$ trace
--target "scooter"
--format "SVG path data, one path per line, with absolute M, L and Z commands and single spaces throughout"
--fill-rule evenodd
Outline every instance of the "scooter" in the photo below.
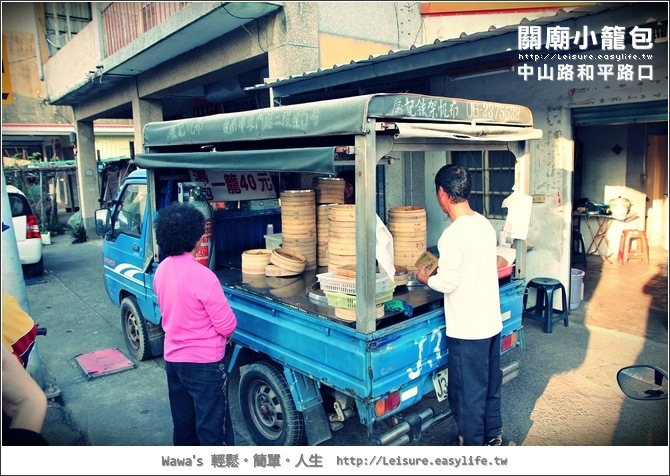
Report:
M 665 371 L 655 366 L 646 364 L 639 364 L 625 367 L 620 369 L 617 373 L 617 382 L 624 394 L 630 398 L 637 400 L 657 400 L 668 399 L 668 373 Z

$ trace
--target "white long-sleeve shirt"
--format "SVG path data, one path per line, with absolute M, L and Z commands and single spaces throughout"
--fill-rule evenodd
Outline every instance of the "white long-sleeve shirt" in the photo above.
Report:
M 471 340 L 491 337 L 502 331 L 502 322 L 497 271 L 497 239 L 495 229 L 485 217 L 476 212 L 472 215 L 462 215 L 444 230 L 438 242 L 439 259 L 437 273 L 428 279 L 427 283 L 432 289 L 445 293 L 444 300 L 446 331 L 448 337 Z

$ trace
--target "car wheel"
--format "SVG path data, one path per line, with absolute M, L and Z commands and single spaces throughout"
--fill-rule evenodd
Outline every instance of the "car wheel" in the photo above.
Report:
M 37 263 L 25 265 L 23 267 L 24 275 L 28 277 L 33 277 L 42 276 L 44 271 L 43 260 L 43 256 Z
M 276 367 L 266 362 L 257 362 L 250 365 L 246 371 L 240 376 L 239 389 L 239 400 L 242 414 L 251 435 L 259 446 L 297 446 L 304 445 L 305 438 L 303 414 L 297 410 L 285 378 Z
M 122 328 L 126 345 L 133 358 L 140 361 L 146 360 L 152 357 L 148 336 L 147 323 L 144 318 L 135 298 L 133 297 L 127 297 L 123 299 L 120 307 L 121 311 Z

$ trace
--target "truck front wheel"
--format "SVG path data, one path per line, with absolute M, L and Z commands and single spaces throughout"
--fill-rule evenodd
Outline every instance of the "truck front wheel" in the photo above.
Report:
M 133 358 L 140 361 L 148 359 L 152 357 L 148 335 L 147 324 L 137 303 L 135 297 L 127 297 L 122 300 L 121 307 L 121 316 L 123 333 L 127 347 Z
M 253 438 L 259 446 L 299 446 L 305 444 L 304 420 L 301 412 L 297 410 L 285 378 L 275 366 L 266 362 L 257 362 L 249 365 L 248 369 L 240 376 L 239 389 L 239 398 L 242 415 Z

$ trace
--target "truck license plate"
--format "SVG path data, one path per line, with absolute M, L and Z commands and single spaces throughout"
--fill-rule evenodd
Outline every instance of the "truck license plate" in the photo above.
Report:
M 434 375 L 432 379 L 438 401 L 441 402 L 447 398 L 448 369 L 445 369 L 438 372 Z

